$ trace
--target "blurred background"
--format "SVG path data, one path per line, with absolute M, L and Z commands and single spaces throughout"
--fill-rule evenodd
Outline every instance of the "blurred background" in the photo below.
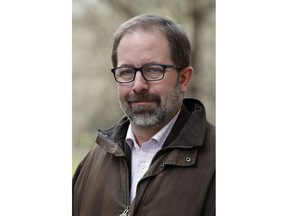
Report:
M 110 71 L 111 65 L 110 56 L 111 54 L 113 33 L 119 25 L 128 19 L 136 15 L 147 13 L 168 17 L 185 28 L 191 40 L 193 51 L 192 64 L 195 74 L 188 91 L 184 97 L 194 97 L 200 99 L 206 107 L 207 117 L 210 122 L 215 124 L 215 0 L 168 0 L 170 1 L 156 0 L 151 1 L 143 0 L 73 0 L 72 16 L 73 22 L 72 38 L 73 84 L 72 126 L 73 140 L 73 172 L 81 160 L 95 144 L 95 139 L 99 128 L 107 128 L 113 125 L 123 114 L 119 106 L 117 95 L 116 84 Z

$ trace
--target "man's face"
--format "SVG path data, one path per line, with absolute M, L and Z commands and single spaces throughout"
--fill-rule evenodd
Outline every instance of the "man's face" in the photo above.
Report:
M 118 92 L 120 104 L 122 109 L 134 125 L 144 128 L 150 128 L 161 125 L 170 121 L 173 116 L 179 111 L 181 104 L 183 89 L 179 81 L 179 76 L 177 70 L 173 68 L 166 69 L 164 79 L 157 81 L 146 81 L 138 70 L 134 81 L 130 83 L 118 83 Z M 121 40 L 118 49 L 118 67 L 122 66 L 141 67 L 146 64 L 154 63 L 159 64 L 174 64 L 171 59 L 169 46 L 166 38 L 161 32 L 157 31 L 149 33 L 145 33 L 139 30 L 124 36 Z

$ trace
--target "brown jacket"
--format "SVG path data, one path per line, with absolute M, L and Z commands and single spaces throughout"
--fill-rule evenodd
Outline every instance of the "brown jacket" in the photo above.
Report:
M 138 184 L 136 195 L 134 202 L 130 205 L 130 175 L 131 153 L 129 148 L 125 141 L 126 132 L 130 121 L 125 117 L 121 120 L 113 127 L 104 131 L 100 131 L 96 141 L 97 145 L 92 149 L 79 165 L 73 177 L 73 216 L 117 216 L 123 213 L 125 209 L 129 209 L 129 215 L 138 216 L 174 216 L 178 215 L 185 216 L 210 216 L 215 215 L 215 127 L 206 121 L 205 109 L 200 101 L 193 99 L 184 99 L 182 108 L 180 114 L 162 148 L 154 157 L 148 170 Z

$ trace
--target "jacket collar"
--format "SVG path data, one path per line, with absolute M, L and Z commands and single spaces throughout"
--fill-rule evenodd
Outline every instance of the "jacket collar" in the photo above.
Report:
M 117 156 L 125 156 L 125 154 L 123 150 L 124 148 L 124 143 L 126 134 L 130 123 L 128 117 L 125 116 L 121 118 L 119 122 L 112 127 L 108 129 L 104 130 L 99 129 L 98 131 L 99 133 L 96 139 L 97 144 L 108 152 L 113 154 Z
M 203 145 L 204 138 L 206 125 L 206 117 L 205 108 L 203 104 L 198 100 L 194 99 L 184 99 L 183 102 L 182 108 L 176 121 L 169 135 L 164 143 L 163 148 L 189 148 Z M 125 154 L 123 150 L 124 148 L 125 138 L 128 128 L 129 124 L 129 120 L 126 116 L 121 118 L 119 122 L 112 127 L 108 129 L 104 130 L 99 130 L 99 134 L 96 141 L 102 148 L 109 152 L 119 156 L 124 156 Z M 188 124 L 187 122 L 192 122 Z
M 206 125 L 206 117 L 205 108 L 203 104 L 199 100 L 193 99 L 184 99 L 181 111 L 178 118 L 173 127 L 169 136 L 165 142 L 163 147 L 178 147 L 187 148 L 199 146 L 202 146 L 204 140 Z

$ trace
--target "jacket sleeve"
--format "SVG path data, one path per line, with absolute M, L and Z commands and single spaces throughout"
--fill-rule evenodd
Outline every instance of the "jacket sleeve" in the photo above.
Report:
M 75 189 L 76 183 L 81 172 L 84 164 L 86 160 L 87 156 L 79 163 L 79 164 L 74 173 L 72 180 L 72 215 L 74 216 L 76 215 L 75 210 Z
M 85 161 L 85 159 L 83 159 L 79 164 L 76 169 L 73 175 L 72 182 L 72 193 L 73 193 L 75 185 L 75 184 L 82 169 L 83 165 Z
M 214 174 L 211 180 L 205 201 L 204 205 L 201 216 L 215 216 L 216 214 L 215 192 L 215 171 Z

